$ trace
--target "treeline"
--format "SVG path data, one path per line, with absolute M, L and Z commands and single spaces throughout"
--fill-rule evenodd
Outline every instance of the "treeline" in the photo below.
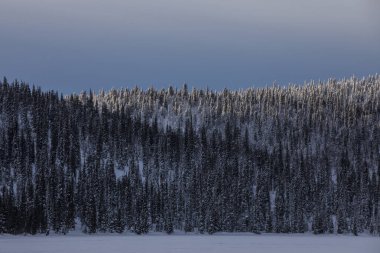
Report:
M 380 233 L 380 76 L 374 76 L 363 79 L 331 80 L 325 83 L 311 83 L 303 86 L 273 87 L 235 91 L 188 90 L 186 85 L 181 89 L 149 90 L 133 89 L 113 90 L 109 92 L 73 94 L 65 97 L 53 91 L 46 92 L 17 81 L 10 84 L 5 78 L 0 84 L 0 233 L 67 233 L 78 227 L 85 233 L 133 231 L 138 234 L 159 231 L 170 233 L 176 230 L 201 233 L 230 232 L 253 232 L 300 233 L 310 231 L 317 233 Z

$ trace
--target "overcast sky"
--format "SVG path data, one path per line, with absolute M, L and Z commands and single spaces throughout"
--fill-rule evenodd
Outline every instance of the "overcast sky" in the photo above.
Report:
M 156 87 L 180 86 L 184 83 L 197 87 L 209 87 L 213 89 L 256 87 L 276 83 L 283 85 L 290 83 L 302 83 L 306 80 L 348 77 L 352 75 L 361 76 L 380 72 L 380 1 L 374 0 L 185 0 L 0 0 L 0 76 L 27 81 L 33 84 L 67 93 L 90 89 L 94 90 L 138 86 L 147 87 L 152 85 Z

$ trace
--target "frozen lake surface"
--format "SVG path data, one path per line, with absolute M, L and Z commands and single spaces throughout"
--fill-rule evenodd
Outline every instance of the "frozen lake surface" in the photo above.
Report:
M 304 252 L 309 253 L 324 253 L 328 252 L 347 253 L 380 253 L 380 237 L 364 236 L 355 237 L 353 236 L 341 236 L 329 235 L 317 236 L 308 234 L 302 235 L 279 235 L 273 234 L 265 235 L 241 234 L 237 235 L 233 234 L 201 235 L 158 235 L 152 234 L 143 236 L 129 235 L 95 235 L 89 236 L 85 235 L 49 236 L 0 236 L 0 253 L 75 253 L 81 253 L 85 252 L 94 253 L 117 253 L 121 252 L 134 253 L 146 253 L 150 252 L 159 253 L 228 253 L 271 253 L 275 252 L 288 253 Z

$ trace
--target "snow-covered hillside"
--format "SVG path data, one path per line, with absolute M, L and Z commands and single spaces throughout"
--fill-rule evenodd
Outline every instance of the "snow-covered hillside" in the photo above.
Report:
M 344 234 L 370 233 L 378 236 L 380 228 L 380 76 L 371 76 L 363 79 L 330 80 L 325 83 L 310 83 L 302 86 L 276 87 L 230 91 L 189 90 L 186 86 L 179 90 L 127 89 L 97 94 L 89 93 L 64 97 L 54 92 L 45 92 L 24 83 L 0 81 L 0 233 L 23 234 L 55 233 L 70 234 L 76 230 L 91 234 L 108 232 L 121 233 L 126 231 L 138 234 L 180 231 L 210 234 L 224 232 Z

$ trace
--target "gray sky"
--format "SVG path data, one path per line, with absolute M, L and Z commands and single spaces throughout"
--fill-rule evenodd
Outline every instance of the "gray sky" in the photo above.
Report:
M 27 81 L 33 84 L 67 93 L 90 89 L 94 90 L 136 86 L 147 87 L 152 85 L 156 87 L 179 86 L 186 82 L 190 86 L 220 89 L 225 87 L 237 89 L 252 86 L 264 86 L 275 82 L 283 86 L 290 82 L 302 83 L 306 80 L 348 77 L 352 75 L 361 76 L 380 72 L 380 1 L 374 0 L 187 0 L 0 0 L 0 75 Z

